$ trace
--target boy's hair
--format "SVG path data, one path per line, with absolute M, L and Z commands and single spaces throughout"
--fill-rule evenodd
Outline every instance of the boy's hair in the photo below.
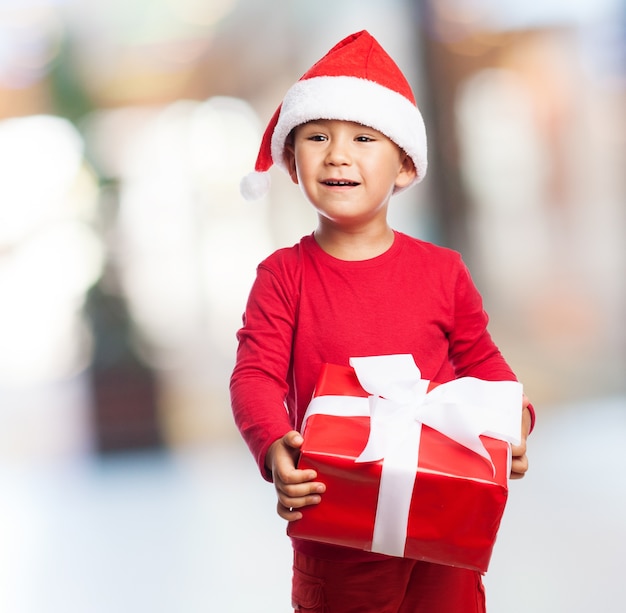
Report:
M 398 66 L 373 37 L 366 30 L 348 36 L 336 45 L 304 74 L 287 92 L 281 104 L 275 112 L 264 133 L 254 170 L 241 181 L 241 194 L 248 200 L 258 199 L 266 194 L 270 187 L 269 170 L 273 164 L 288 172 L 284 158 L 286 140 L 294 128 L 309 121 L 321 119 L 353 121 L 375 129 L 394 141 L 412 160 L 416 170 L 416 178 L 405 189 L 422 180 L 427 170 L 427 147 L 424 123 L 410 86 Z

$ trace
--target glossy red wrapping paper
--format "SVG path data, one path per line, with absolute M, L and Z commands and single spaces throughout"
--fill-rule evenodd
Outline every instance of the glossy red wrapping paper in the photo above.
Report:
M 407 466 L 406 470 L 415 474 L 404 552 L 405 557 L 472 569 L 483 572 L 487 570 L 507 498 L 507 486 L 510 463 L 510 448 L 507 442 L 483 436 L 482 441 L 491 457 L 496 470 L 482 457 L 427 426 L 422 426 L 417 466 Z M 369 439 L 370 418 L 365 416 L 345 417 L 334 415 L 315 414 L 308 418 L 299 463 L 299 468 L 311 468 L 317 471 L 319 480 L 327 485 L 320 504 L 303 509 L 303 519 L 289 524 L 288 531 L 290 536 L 371 551 L 383 461 L 354 463 Z M 367 397 L 352 368 L 324 365 L 314 396 L 325 395 Z

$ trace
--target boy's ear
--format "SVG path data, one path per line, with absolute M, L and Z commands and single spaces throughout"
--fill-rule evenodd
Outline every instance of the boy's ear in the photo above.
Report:
M 404 188 L 411 184 L 416 177 L 417 173 L 413 160 L 409 155 L 403 152 L 399 171 L 395 182 L 396 188 Z
M 284 151 L 284 161 L 290 177 L 292 181 L 296 184 L 298 184 L 298 180 L 295 159 L 295 153 L 294 146 L 292 138 L 288 138 L 285 144 Z

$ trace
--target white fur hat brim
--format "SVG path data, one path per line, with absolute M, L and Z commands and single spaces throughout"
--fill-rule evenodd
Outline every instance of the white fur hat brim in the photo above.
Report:
M 325 76 L 299 81 L 290 88 L 285 96 L 277 123 L 271 139 L 271 154 L 275 165 L 288 172 L 284 157 L 284 148 L 287 137 L 295 127 L 314 120 L 327 119 L 351 121 L 373 128 L 388 137 L 409 155 L 416 169 L 416 178 L 406 189 L 423 178 L 427 169 L 427 144 L 425 126 L 420 112 L 407 98 L 396 92 L 369 80 L 347 76 Z

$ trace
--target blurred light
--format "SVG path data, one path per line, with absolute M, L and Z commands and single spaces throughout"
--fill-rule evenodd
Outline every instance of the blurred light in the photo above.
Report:
M 475 238 L 475 250 L 480 260 L 480 271 L 491 287 L 496 287 L 499 298 L 521 303 L 527 286 L 537 279 L 538 269 L 547 272 L 545 264 L 549 256 L 552 241 L 549 235 L 552 229 L 543 219 L 546 185 L 552 163 L 536 118 L 535 101 L 528 82 L 515 71 L 507 69 L 483 69 L 462 83 L 457 101 L 456 114 L 459 138 L 461 172 L 472 200 L 472 228 Z M 528 249 L 527 236 L 532 236 L 532 249 Z
M 3 179 L 0 183 L 0 244 L 3 248 L 0 263 L 0 287 L 2 291 L 0 306 L 0 381 L 15 384 L 55 379 L 75 372 L 86 361 L 81 313 L 84 293 L 100 274 L 103 256 L 102 247 L 93 230 L 86 223 L 94 212 L 96 190 L 93 177 L 85 171 L 82 156 L 82 139 L 71 123 L 55 117 L 37 116 L 0 122 L 0 165 L 3 169 Z
M 230 12 L 231 12 L 237 3 L 237 0 L 165 0 L 166 4 L 181 22 L 197 25 L 208 26 L 212 26 L 216 24 Z
M 0 86 L 17 89 L 27 87 L 41 79 L 47 72 L 58 55 L 63 32 L 63 26 L 57 12 L 44 2 L 36 5 L 25 5 L 15 6 L 10 9 L 0 7 Z
M 229 356 L 234 348 L 234 337 L 256 265 L 271 250 L 265 203 L 256 203 L 254 207 L 242 200 L 238 189 L 239 179 L 253 167 L 261 129 L 258 119 L 249 105 L 238 99 L 218 97 L 202 102 L 183 100 L 161 108 L 128 108 L 94 114 L 86 122 L 86 134 L 99 166 L 120 179 L 119 252 L 122 283 L 133 317 L 151 349 L 151 355 L 145 357 L 160 368 L 179 366 L 199 347 L 218 347 Z
M 483 27 L 488 16 L 480 2 L 469 2 L 461 0 L 445 0 L 441 2 L 430 2 L 430 7 L 433 13 L 432 25 L 436 38 L 447 43 L 454 43 L 464 40 L 472 29 Z
M 65 14 L 73 29 L 81 40 L 81 45 L 90 56 L 106 61 L 106 51 L 119 53 L 120 49 L 142 48 L 150 54 L 161 46 L 169 47 L 188 41 L 206 42 L 212 30 L 237 5 L 237 0 L 137 0 L 131 4 L 122 0 L 113 0 L 105 5 L 98 0 L 83 0 L 67 7 Z M 112 56 L 109 60 L 116 61 L 119 57 Z
M 248 104 L 241 100 L 228 97 L 214 97 L 196 108 L 190 118 L 189 143 L 193 172 L 197 181 L 202 185 L 213 188 L 217 185 L 224 185 L 237 188 L 242 177 L 253 166 L 260 127 L 256 115 Z M 230 195 L 238 198 L 238 194 L 231 191 Z
M 547 152 L 540 146 L 538 128 L 535 122 L 532 93 L 523 77 L 508 69 L 482 69 L 461 84 L 456 110 L 461 150 L 461 165 L 464 177 L 475 195 L 476 205 L 494 215 L 507 210 L 527 212 L 529 208 L 540 205 L 535 196 L 550 166 Z
M 150 48 L 150 56 L 155 59 L 160 63 L 162 67 L 169 66 L 173 69 L 176 69 L 194 62 L 200 60 L 210 47 L 212 39 L 211 34 L 207 33 L 198 39 L 179 40 L 154 46 Z
M 3 340 L 0 356 L 0 380 L 14 384 L 57 379 L 73 373 L 86 365 L 87 357 L 84 353 L 85 334 L 79 317 L 83 294 L 98 278 L 102 263 L 102 249 L 97 237 L 85 226 L 66 222 L 39 234 L 20 248 L 2 268 L 0 275 L 3 297 L 0 307 L 0 336 Z
M 2 173 L 0 184 L 0 245 L 12 243 L 27 236 L 48 222 L 79 215 L 88 215 L 88 208 L 94 206 L 93 194 L 80 194 L 78 199 L 71 199 L 72 191 L 81 172 L 83 161 L 83 144 L 81 136 L 69 122 L 60 118 L 42 115 L 24 118 L 10 119 L 0 122 L 0 166 Z
M 523 2 L 516 0 L 431 0 L 430 9 L 434 12 L 436 32 L 441 39 L 449 42 L 460 39 L 464 33 L 473 29 L 485 29 L 500 30 L 538 28 L 548 26 L 577 25 L 588 24 L 597 19 L 602 19 L 611 14 L 618 15 L 622 4 L 620 0 L 538 0 Z
M 236 4 L 236 0 L 209 0 L 202 2 L 191 0 L 136 0 L 131 3 L 119 0 L 103 3 L 98 0 L 83 0 L 69 4 L 64 13 L 73 48 L 81 51 L 72 56 L 72 68 L 85 91 L 97 107 L 123 107 L 132 104 L 161 104 L 187 97 L 198 98 L 206 95 L 207 84 L 195 66 L 208 60 L 213 43 L 216 27 Z
M 492 26 L 501 29 L 533 28 L 549 26 L 570 25 L 574 26 L 587 24 L 612 14 L 617 14 L 623 4 L 621 0 L 538 0 L 523 2 L 515 0 L 472 0 L 473 3 L 481 5 L 484 10 L 489 13 Z
M 89 156 L 102 176 L 109 178 L 128 178 L 141 171 L 137 166 L 142 167 L 141 161 L 142 155 L 133 153 L 138 143 L 144 141 L 147 137 L 145 133 L 151 131 L 155 119 L 162 111 L 161 107 L 152 107 L 134 106 L 95 111 L 84 118 L 81 122 L 81 132 L 85 135 L 85 139 L 88 144 Z

